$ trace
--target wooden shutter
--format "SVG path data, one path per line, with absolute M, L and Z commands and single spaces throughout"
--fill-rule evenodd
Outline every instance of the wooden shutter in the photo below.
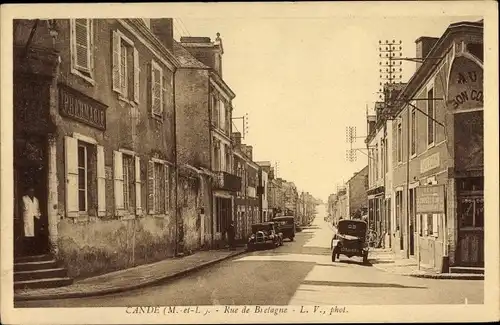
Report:
M 75 19 L 75 27 L 74 31 L 75 41 L 75 67 L 80 70 L 87 72 L 90 72 L 90 19 Z
M 78 140 L 71 137 L 65 136 L 65 173 L 66 183 L 65 192 L 66 217 L 77 217 L 79 209 L 78 204 Z
M 119 33 L 117 31 L 113 31 L 112 34 L 112 76 L 113 90 L 121 94 L 121 86 L 120 84 L 121 80 L 120 76 L 121 72 L 121 62 L 120 57 L 121 53 L 121 41 Z
M 121 152 L 115 151 L 113 152 L 114 172 L 114 183 L 115 205 L 115 210 L 124 210 L 124 199 L 123 188 L 124 184 L 123 175 L 123 157 Z
M 163 77 L 163 73 L 161 73 L 162 77 L 161 78 L 161 110 L 164 115 L 166 114 L 167 110 L 166 106 L 167 100 L 167 83 L 164 76 Z
M 97 203 L 98 209 L 98 217 L 102 217 L 106 215 L 106 189 L 105 166 L 105 161 L 104 150 L 103 146 L 98 145 L 97 148 L 97 190 L 98 198 Z
M 165 191 L 164 195 L 165 199 L 164 202 L 164 208 L 166 215 L 169 211 L 170 205 L 170 195 L 169 176 L 169 166 L 166 164 L 164 164 L 164 187 Z
M 134 73 L 133 77 L 134 85 L 134 92 L 133 96 L 134 102 L 139 103 L 140 79 L 140 73 L 139 56 L 138 52 L 136 48 L 133 49 L 134 69 Z
M 154 162 L 149 160 L 148 165 L 148 213 L 150 214 L 155 214 L 154 201 Z
M 140 158 L 137 156 L 135 156 L 135 190 L 136 202 L 135 206 L 136 210 L 136 215 L 140 216 L 141 215 L 142 215 L 141 192 L 141 175 L 140 162 Z

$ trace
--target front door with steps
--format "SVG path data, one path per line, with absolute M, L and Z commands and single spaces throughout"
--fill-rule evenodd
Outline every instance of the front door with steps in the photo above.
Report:
M 59 266 L 56 260 L 49 254 L 42 254 L 44 255 L 25 256 L 17 258 L 14 264 L 14 290 L 25 289 L 35 289 L 56 287 L 68 285 L 72 283 L 72 279 L 67 276 L 67 270 L 64 268 Z

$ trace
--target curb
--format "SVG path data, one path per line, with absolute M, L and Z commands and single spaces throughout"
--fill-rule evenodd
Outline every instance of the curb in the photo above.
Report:
M 233 254 L 200 264 L 173 274 L 171 274 L 147 281 L 141 283 L 129 285 L 121 287 L 101 289 L 88 292 L 72 292 L 56 294 L 16 296 L 14 293 L 14 301 L 44 300 L 78 298 L 99 296 L 118 293 L 142 288 L 177 278 L 199 270 L 204 268 L 245 253 L 248 251 L 242 250 Z
M 472 274 L 450 273 L 404 273 L 390 272 L 385 268 L 376 266 L 376 262 L 374 265 L 372 262 L 372 266 L 377 269 L 385 272 L 391 274 L 411 277 L 418 278 L 437 279 L 452 280 L 484 280 L 484 274 Z

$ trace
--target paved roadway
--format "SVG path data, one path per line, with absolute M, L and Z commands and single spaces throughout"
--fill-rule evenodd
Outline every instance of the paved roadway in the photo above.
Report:
M 174 281 L 124 293 L 98 297 L 43 301 L 29 301 L 16 303 L 16 307 L 78 307 L 111 306 L 116 307 L 146 305 L 291 305 L 333 304 L 350 305 L 364 304 L 368 305 L 393 304 L 475 304 L 483 302 L 483 281 L 421 279 L 385 273 L 371 266 L 361 265 L 355 256 L 351 259 L 341 256 L 341 261 L 332 263 L 330 253 L 331 228 L 323 219 L 325 211 L 320 211 L 311 228 L 297 234 L 295 242 L 285 241 L 285 245 L 273 250 L 257 251 L 234 258 Z

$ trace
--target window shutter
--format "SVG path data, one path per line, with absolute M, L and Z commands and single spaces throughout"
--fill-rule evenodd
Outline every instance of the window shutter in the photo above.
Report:
M 114 183 L 115 205 L 115 210 L 124 210 L 124 206 L 123 187 L 124 183 L 123 178 L 123 160 L 122 153 L 117 151 L 113 151 L 114 169 Z
M 153 114 L 160 115 L 162 112 L 162 69 L 156 64 L 152 60 L 151 67 L 151 100 L 152 110 Z
M 165 207 L 165 211 L 166 215 L 169 211 L 170 205 L 170 194 L 169 177 L 170 173 L 169 172 L 169 167 L 166 163 L 164 166 L 164 178 L 165 188 L 165 199 L 164 203 Z
M 154 206 L 154 162 L 149 160 L 148 165 L 148 213 L 153 215 L 155 211 Z
M 98 145 L 97 148 L 97 185 L 98 203 L 97 201 L 98 209 L 98 217 L 102 217 L 106 215 L 106 190 L 105 167 L 105 161 L 104 150 L 103 146 Z
M 90 71 L 90 54 L 89 56 L 90 48 L 90 42 L 89 38 L 90 30 L 90 19 L 75 19 L 75 43 L 76 47 L 75 58 L 75 67 L 80 70 L 88 72 Z
M 66 217 L 77 217 L 79 209 L 78 208 L 78 143 L 77 139 L 70 137 L 65 136 L 65 166 L 66 186 L 65 190 L 66 202 L 65 201 L 66 209 Z
M 140 216 L 141 215 L 142 215 L 141 192 L 141 175 L 140 162 L 140 158 L 137 156 L 135 156 L 135 185 L 136 205 L 136 215 Z
M 167 83 L 163 75 L 163 71 L 161 71 L 161 110 L 164 115 L 165 115 L 167 111 L 166 107 L 167 99 L 166 101 L 167 93 Z
M 120 42 L 121 42 L 119 33 L 117 31 L 113 31 L 112 34 L 112 75 L 113 91 L 121 93 L 120 80 L 121 80 L 120 76 L 121 70 L 120 64 L 121 64 L 120 58 L 121 52 L 120 54 L 121 49 Z
M 134 81 L 134 102 L 139 103 L 140 79 L 140 73 L 139 56 L 138 52 L 136 48 L 133 49 L 134 69 L 134 73 L 133 77 Z

